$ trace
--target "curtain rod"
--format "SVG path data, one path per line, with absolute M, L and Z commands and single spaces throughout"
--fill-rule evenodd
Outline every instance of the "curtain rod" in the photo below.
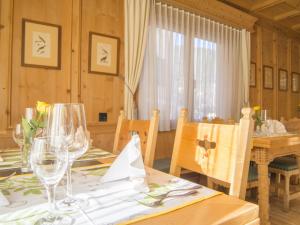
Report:
M 248 26 L 236 23 L 229 20 L 223 17 L 223 18 L 212 14 L 202 9 L 199 9 L 191 7 L 181 2 L 179 2 L 175 0 L 154 0 L 155 3 L 161 3 L 169 5 L 185 11 L 188 12 L 193 13 L 202 17 L 204 17 L 218 23 L 220 23 L 233 28 L 241 30 L 242 29 L 247 29 L 247 30 L 252 32 L 253 30 L 253 25 L 251 28 Z

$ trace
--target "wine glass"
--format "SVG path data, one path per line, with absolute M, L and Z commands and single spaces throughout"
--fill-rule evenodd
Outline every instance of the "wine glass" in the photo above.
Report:
M 79 103 L 69 103 L 65 104 L 56 104 L 52 105 L 49 111 L 48 118 L 47 132 L 50 137 L 51 135 L 52 142 L 58 144 L 62 143 L 64 146 L 63 150 L 67 152 L 68 158 L 67 181 L 67 198 L 63 200 L 60 204 L 60 209 L 67 211 L 73 211 L 77 209 L 77 207 L 86 202 L 82 200 L 74 197 L 73 198 L 72 189 L 71 168 L 75 160 L 82 156 L 89 148 L 89 134 L 87 130 L 85 114 L 84 105 Z
M 20 123 L 18 123 L 13 131 L 12 130 L 12 135 L 13 139 L 18 146 L 19 146 L 20 152 L 21 170 L 24 168 L 28 167 L 28 159 L 27 154 L 24 149 L 24 143 L 25 145 L 23 129 Z M 23 171 L 26 172 L 26 171 L 27 170 Z
M 48 215 L 45 217 L 39 219 L 35 224 L 43 225 L 44 224 L 53 224 L 57 221 L 64 221 L 64 224 L 72 224 L 72 219 L 67 216 L 59 215 L 56 210 L 55 199 L 55 191 L 57 185 L 64 175 L 66 171 L 68 165 L 67 154 L 65 151 L 61 151 L 62 145 L 52 145 L 50 137 L 39 137 L 34 139 L 32 146 L 30 157 L 30 162 L 34 173 L 39 179 L 44 186 L 47 192 L 49 208 L 48 209 Z

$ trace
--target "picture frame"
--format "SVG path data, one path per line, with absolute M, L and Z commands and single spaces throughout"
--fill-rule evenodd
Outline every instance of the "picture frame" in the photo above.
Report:
M 291 85 L 292 85 L 291 89 L 292 87 L 292 92 L 297 93 L 299 92 L 300 78 L 300 74 L 295 72 L 292 73 L 292 78 L 291 82 L 292 80 Z
M 268 66 L 264 65 L 263 68 L 263 87 L 266 89 L 273 89 L 273 68 L 270 66 Z
M 250 74 L 249 83 L 250 87 L 256 87 L 256 63 L 252 62 L 251 61 L 250 68 Z
M 278 87 L 279 91 L 287 91 L 288 89 L 288 74 L 287 70 L 281 69 L 279 69 L 278 74 Z
M 89 32 L 89 55 L 88 72 L 90 73 L 107 75 L 118 76 L 119 70 L 119 57 L 120 39 L 117 37 L 109 35 L 98 33 L 93 32 Z
M 60 25 L 58 25 L 37 21 L 22 18 L 22 36 L 21 59 L 21 65 L 25 67 L 31 67 L 53 69 L 61 70 L 61 37 L 62 29 Z

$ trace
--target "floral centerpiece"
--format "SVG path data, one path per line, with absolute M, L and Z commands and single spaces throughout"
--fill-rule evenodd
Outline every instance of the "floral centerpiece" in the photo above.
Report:
M 255 121 L 255 128 L 257 129 L 261 127 L 262 126 L 261 111 L 261 107 L 259 106 L 255 106 L 253 107 L 254 113 L 253 118 Z
M 46 110 L 49 105 L 50 104 L 48 104 L 44 102 L 38 101 L 36 105 L 36 113 L 34 117 L 30 118 L 26 118 L 22 117 L 22 120 L 21 124 L 23 129 L 23 135 L 24 141 L 23 139 L 22 158 L 22 166 L 24 170 L 29 170 L 29 155 L 32 143 L 32 140 L 43 133 L 43 129 L 45 128 Z

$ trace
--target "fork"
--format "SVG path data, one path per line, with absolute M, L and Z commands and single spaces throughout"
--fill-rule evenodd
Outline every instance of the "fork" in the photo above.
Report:
M 202 186 L 200 185 L 195 185 L 195 186 L 188 188 L 186 188 L 174 189 L 162 194 L 156 195 L 148 195 L 151 197 L 157 199 L 165 198 L 165 197 L 169 196 L 169 194 L 173 192 L 184 191 L 194 190 L 202 188 Z
M 183 194 L 174 195 L 168 196 L 168 195 L 162 198 L 161 198 L 149 203 L 145 203 L 145 202 L 138 201 L 139 203 L 149 207 L 156 207 L 161 206 L 164 200 L 168 198 L 175 197 L 182 197 L 187 196 L 198 193 L 198 191 L 196 190 L 191 190 Z

